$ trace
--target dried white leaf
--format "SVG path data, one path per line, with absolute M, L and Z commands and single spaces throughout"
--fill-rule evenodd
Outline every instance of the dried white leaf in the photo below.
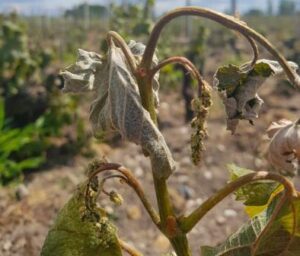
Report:
M 78 55 L 76 63 L 66 68 L 66 70 L 61 73 L 65 81 L 63 92 L 73 92 L 75 93 L 80 92 L 84 92 L 95 89 L 94 83 L 95 78 L 95 74 L 98 68 L 101 68 L 103 63 L 103 57 L 98 54 L 93 52 L 89 52 L 79 49 L 78 51 Z
M 263 101 L 258 95 L 258 91 L 261 86 L 269 76 L 275 75 L 279 76 L 285 73 L 284 71 L 278 62 L 264 59 L 262 59 L 257 61 L 252 69 L 250 63 L 247 63 L 239 67 L 232 65 L 225 67 L 221 67 L 214 76 L 214 86 L 219 92 L 225 106 L 227 115 L 227 129 L 232 131 L 234 134 L 239 121 L 243 119 L 252 122 L 258 117 Z M 297 71 L 298 65 L 292 62 L 287 62 L 294 71 Z
M 90 111 L 90 119 L 95 133 L 112 132 L 120 134 L 124 139 L 142 146 L 143 152 L 149 153 L 153 168 L 156 172 L 157 177 L 168 177 L 176 167 L 170 151 L 162 135 L 155 125 L 152 121 L 149 113 L 143 108 L 137 83 L 127 63 L 125 56 L 120 48 L 117 47 L 112 43 L 106 58 L 101 58 L 101 66 L 98 66 L 99 60 L 93 53 L 82 53 L 75 65 L 76 67 L 75 72 L 72 76 L 64 75 L 65 79 L 67 80 L 68 90 L 73 92 L 77 90 L 80 92 L 89 89 L 95 90 L 97 96 L 96 100 L 92 103 Z M 130 42 L 129 47 L 136 58 L 137 64 L 145 48 L 141 43 Z M 75 88 L 71 88 L 74 82 L 73 78 L 84 73 L 82 81 L 85 83 L 83 87 L 78 88 L 75 80 Z M 158 83 L 156 79 L 157 85 L 154 89 L 157 97 Z M 81 65 L 83 60 L 86 66 Z M 67 71 L 71 72 L 69 68 Z
M 272 166 L 279 172 L 284 175 L 295 176 L 299 170 L 300 152 L 300 120 L 294 123 L 288 120 L 281 120 L 277 123 L 272 123 L 267 132 L 271 139 L 268 151 L 268 159 Z

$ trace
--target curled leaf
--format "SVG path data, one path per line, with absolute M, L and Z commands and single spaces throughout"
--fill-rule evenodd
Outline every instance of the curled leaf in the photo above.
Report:
M 53 226 L 49 231 L 41 252 L 41 256 L 52 256 L 56 255 L 63 256 L 92 256 L 96 255 L 107 256 L 122 256 L 121 250 L 116 233 L 116 229 L 104 214 L 102 210 L 96 206 L 96 201 L 98 193 L 98 189 L 97 185 L 90 189 L 88 195 L 89 198 L 86 198 L 86 183 L 79 186 L 73 196 L 60 212 Z M 88 209 L 86 204 L 87 200 L 89 201 L 90 209 Z M 93 184 L 98 184 L 96 179 Z
M 278 213 L 274 216 L 273 214 L 280 201 L 281 193 L 275 197 L 264 211 L 252 218 L 236 232 L 229 237 L 226 241 L 215 247 L 205 246 L 201 247 L 201 255 L 206 256 L 265 256 L 286 255 L 295 256 L 299 255 L 300 249 L 300 221 L 300 202 L 299 198 L 290 198 L 285 200 Z
M 249 206 L 263 206 L 267 204 L 272 196 L 282 190 L 283 190 L 283 186 L 275 181 L 256 181 L 246 185 L 235 191 L 236 200 L 243 201 L 244 205 Z M 254 172 L 254 171 L 247 169 L 239 167 L 233 164 L 231 164 L 227 167 L 230 173 L 230 180 L 233 181 L 243 176 Z
M 74 65 L 62 73 L 66 81 L 66 90 L 74 92 L 79 92 L 89 90 L 94 90 L 97 98 L 91 105 L 90 112 L 90 119 L 95 133 L 107 133 L 111 132 L 120 134 L 125 139 L 142 146 L 143 152 L 146 152 L 150 157 L 155 174 L 159 178 L 169 176 L 175 168 L 175 164 L 170 151 L 162 135 L 153 122 L 148 112 L 143 108 L 136 80 L 132 70 L 128 66 L 125 56 L 121 49 L 116 47 L 112 41 L 106 57 L 105 58 L 93 53 L 84 52 L 80 51 L 78 60 Z M 132 41 L 129 45 L 138 65 L 145 47 L 140 43 L 136 43 Z M 157 97 L 158 85 L 158 75 L 154 80 L 153 90 Z M 158 105 L 158 100 L 156 96 L 156 102 Z
M 214 86 L 219 92 L 225 106 L 227 117 L 227 129 L 234 133 L 238 124 L 239 120 L 247 120 L 251 123 L 253 123 L 254 119 L 258 118 L 259 112 L 264 102 L 258 95 L 258 90 L 268 77 L 275 75 L 282 75 L 284 72 L 278 62 L 264 59 L 262 59 L 257 61 L 255 65 L 252 68 L 249 62 L 239 67 L 232 65 L 220 67 L 214 76 Z M 290 67 L 295 71 L 299 68 L 294 62 L 289 62 Z
M 95 74 L 98 70 L 98 69 L 102 67 L 103 61 L 103 57 L 98 54 L 93 52 L 89 52 L 79 49 L 78 54 L 77 60 L 75 64 L 67 67 L 65 71 L 61 73 L 65 81 L 63 91 L 66 92 L 84 92 L 95 89 L 94 85 L 95 81 Z
M 267 132 L 271 139 L 268 150 L 268 159 L 272 166 L 279 172 L 284 175 L 291 176 L 295 176 L 299 170 L 300 164 L 300 120 L 294 123 L 291 121 L 286 120 L 282 120 L 277 123 L 272 123 Z

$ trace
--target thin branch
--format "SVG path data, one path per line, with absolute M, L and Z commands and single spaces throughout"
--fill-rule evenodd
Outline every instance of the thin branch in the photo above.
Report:
M 128 169 L 124 167 L 120 167 L 118 170 L 128 179 L 128 183 L 135 191 L 139 197 L 143 204 L 145 208 L 148 212 L 154 223 L 155 224 L 160 228 L 160 218 L 156 211 L 153 207 L 152 205 L 145 194 L 144 191 L 141 186 L 137 180 L 132 174 L 132 172 Z
M 137 66 L 136 63 L 135 59 L 130 49 L 127 44 L 124 40 L 117 32 L 113 31 L 109 31 L 107 34 L 107 37 L 109 44 L 111 40 L 115 42 L 117 45 L 117 46 L 121 48 L 122 52 L 123 52 L 133 74 L 135 74 Z
M 143 254 L 138 251 L 134 248 L 124 241 L 120 239 L 118 239 L 118 242 L 123 250 L 129 254 L 129 255 L 134 256 L 143 256 Z
M 180 226 L 184 233 L 188 233 L 207 213 L 215 206 L 226 197 L 241 187 L 245 185 L 254 181 L 263 180 L 273 180 L 283 184 L 284 187 L 288 196 L 293 197 L 297 197 L 298 193 L 295 189 L 293 183 L 286 178 L 280 175 L 274 173 L 262 172 L 255 172 L 241 177 L 234 181 L 227 184 L 225 187 L 218 191 L 212 196 L 206 200 L 203 204 L 193 211 L 190 215 L 186 217 L 182 217 L 180 220 Z
M 103 193 L 109 196 L 109 192 L 108 192 L 104 189 L 104 185 L 107 180 L 113 179 L 117 178 L 128 184 L 128 182 L 127 178 L 121 175 L 112 175 L 108 176 L 102 179 L 101 183 L 102 191 Z
M 100 173 L 105 172 L 103 171 L 113 170 L 117 171 L 124 175 L 127 179 L 122 179 L 132 188 L 133 188 L 136 193 L 140 199 L 145 208 L 155 225 L 159 228 L 160 228 L 160 220 L 159 216 L 148 198 L 145 194 L 143 189 L 136 178 L 132 175 L 132 172 L 128 169 L 118 164 L 109 163 L 105 163 L 90 175 L 88 180 L 89 180 L 86 190 L 86 198 L 88 198 L 88 193 L 90 185 L 90 181 L 96 176 Z
M 90 199 L 90 188 L 91 182 L 96 175 L 101 172 L 109 170 L 114 170 L 118 169 L 121 165 L 112 163 L 102 163 L 100 167 L 95 171 L 90 174 L 89 175 L 89 176 L 85 191 L 85 205 L 89 211 L 93 211 L 93 209 L 91 209 L 90 204 L 88 200 Z
M 244 36 L 247 38 L 253 50 L 253 58 L 251 62 L 251 68 L 253 68 L 257 61 L 259 56 L 259 51 L 257 46 L 255 42 L 252 38 L 245 34 Z
M 158 71 L 167 65 L 177 63 L 183 66 L 191 73 L 193 77 L 197 80 L 199 88 L 199 93 L 201 96 L 202 90 L 202 88 L 205 84 L 205 82 L 203 78 L 200 74 L 198 70 L 190 60 L 184 57 L 181 57 L 177 56 L 175 57 L 171 57 L 164 60 L 159 63 L 150 70 L 150 77 L 151 81 L 152 79 Z
M 163 28 L 172 20 L 178 17 L 187 15 L 203 17 L 214 21 L 223 25 L 228 28 L 235 30 L 241 33 L 248 41 L 250 37 L 256 41 L 269 51 L 269 52 L 280 64 L 283 68 L 291 82 L 296 85 L 297 88 L 300 88 L 300 78 L 289 66 L 286 60 L 274 47 L 267 39 L 253 29 L 249 27 L 244 23 L 230 16 L 204 8 L 190 7 L 181 7 L 183 8 L 178 8 L 170 12 L 165 15 L 158 21 L 153 29 L 146 47 L 140 67 L 148 70 L 150 69 L 152 60 L 157 44 L 160 35 Z M 252 48 L 254 45 L 252 41 L 250 41 Z M 256 54 L 256 50 L 254 50 L 255 55 Z

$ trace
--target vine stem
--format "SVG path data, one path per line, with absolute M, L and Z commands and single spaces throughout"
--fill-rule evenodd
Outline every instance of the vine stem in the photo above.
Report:
M 235 30 L 241 33 L 248 40 L 251 38 L 258 42 L 261 45 L 268 50 L 271 55 L 278 61 L 283 68 L 287 75 L 290 81 L 298 88 L 300 88 L 300 78 L 289 66 L 286 60 L 274 47 L 267 39 L 244 23 L 240 21 L 233 17 L 214 11 L 205 8 L 189 7 L 181 7 L 183 8 L 178 8 L 170 12 L 165 15 L 157 22 L 152 31 L 141 62 L 140 67 L 146 70 L 149 70 L 151 65 L 152 60 L 158 41 L 160 35 L 164 26 L 177 17 L 189 15 L 194 16 L 198 16 L 206 18 L 214 21 L 223 25 L 228 28 Z M 256 44 L 251 40 L 250 43 L 252 47 Z
M 253 50 L 253 58 L 250 65 L 251 65 L 251 68 L 253 68 L 257 61 L 259 56 L 259 51 L 257 46 L 255 42 L 252 38 L 245 34 L 244 36 L 246 37 L 250 44 Z
M 86 190 L 86 198 L 88 198 L 88 193 L 90 185 L 90 181 L 97 175 L 105 171 L 114 170 L 119 172 L 127 178 L 121 180 L 125 181 L 131 188 L 133 188 L 136 193 L 140 199 L 142 203 L 152 220 L 155 225 L 160 229 L 160 220 L 159 216 L 147 197 L 144 192 L 142 187 L 137 180 L 132 174 L 132 172 L 128 169 L 118 164 L 112 163 L 105 163 L 96 170 L 94 172 L 90 174 L 89 179 Z M 120 178 L 122 177 L 117 175 L 116 178 Z
M 262 171 L 263 172 L 259 172 L 251 173 L 241 177 L 234 181 L 229 183 L 223 188 L 217 192 L 196 209 L 189 215 L 186 217 L 181 217 L 180 222 L 180 226 L 182 231 L 186 233 L 192 230 L 195 225 L 215 206 L 226 197 L 241 187 L 254 181 L 263 180 L 272 180 L 276 181 L 280 183 L 284 186 L 286 192 L 289 197 L 298 197 L 298 193 L 295 189 L 293 183 L 286 178 L 280 175 L 273 173 L 266 172 Z
M 205 82 L 203 78 L 196 67 L 195 66 L 190 60 L 184 57 L 176 56 L 175 57 L 171 57 L 164 60 L 159 63 L 150 70 L 150 76 L 149 74 L 151 81 L 155 74 L 160 70 L 167 65 L 176 63 L 181 65 L 185 67 L 192 75 L 197 81 L 199 86 L 199 93 L 201 96 L 202 92 L 202 88 L 205 84 Z
M 134 256 L 143 256 L 143 254 L 138 251 L 127 243 L 121 239 L 118 239 L 118 242 L 123 250 L 129 254 L 129 255 Z
M 131 70 L 133 74 L 135 74 L 137 67 L 136 63 L 135 58 L 132 53 L 130 49 L 125 41 L 117 32 L 113 31 L 109 31 L 107 34 L 108 43 L 111 44 L 111 40 L 112 41 L 116 43 L 118 47 L 120 47 L 125 56 L 126 59 Z

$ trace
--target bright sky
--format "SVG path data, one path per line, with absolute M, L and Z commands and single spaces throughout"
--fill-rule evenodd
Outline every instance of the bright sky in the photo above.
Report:
M 84 2 L 86 1 L 90 3 L 96 4 L 107 5 L 112 2 L 134 2 L 132 3 L 144 2 L 137 0 L 0 0 L 0 12 L 8 12 L 12 10 L 17 10 L 24 14 L 46 14 L 50 15 L 62 13 L 66 9 Z M 220 11 L 225 11 L 223 10 L 229 9 L 230 4 L 230 0 L 189 0 L 194 5 L 210 8 Z M 237 0 L 238 4 L 238 8 L 241 13 L 253 8 L 257 8 L 263 10 L 267 10 L 267 4 L 268 0 Z M 155 9 L 157 14 L 161 13 L 176 7 L 185 5 L 186 0 L 156 0 L 156 7 Z M 274 11 L 277 11 L 279 0 L 272 0 L 274 7 Z M 300 0 L 295 0 L 299 10 L 300 8 Z

